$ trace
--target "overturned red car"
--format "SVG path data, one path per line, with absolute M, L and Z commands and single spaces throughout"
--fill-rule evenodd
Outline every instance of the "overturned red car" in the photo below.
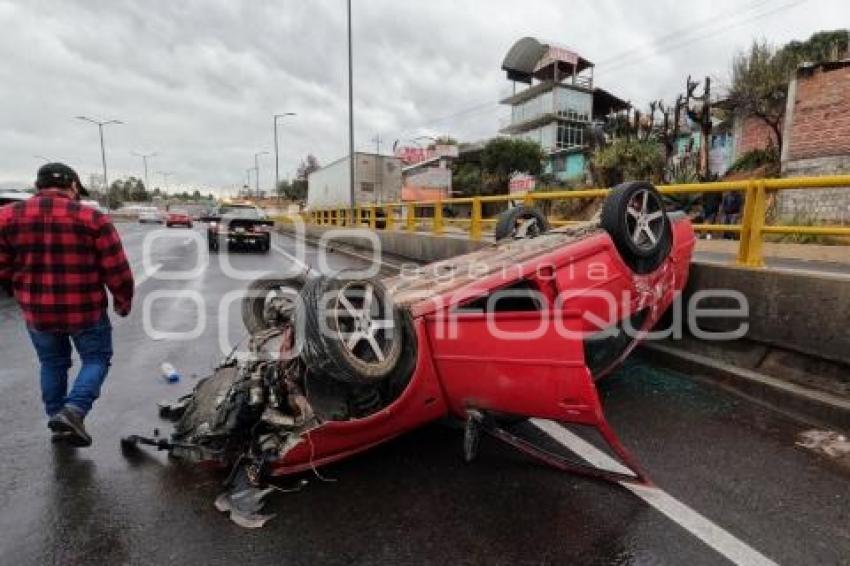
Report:
M 190 395 L 163 409 L 178 418 L 170 441 L 130 437 L 124 444 L 152 443 L 180 457 L 240 467 L 248 484 L 258 486 L 271 477 L 298 473 L 348 457 L 432 421 L 449 417 L 466 423 L 462 443 L 466 459 L 473 459 L 481 431 L 560 468 L 621 481 L 647 480 L 617 440 L 604 418 L 594 381 L 609 373 L 656 323 L 686 283 L 695 238 L 687 217 L 666 211 L 661 196 L 650 183 L 634 182 L 612 188 L 597 219 L 574 226 L 549 230 L 544 216 L 532 208 L 512 207 L 499 218 L 496 245 L 387 279 L 367 278 L 348 272 L 326 275 L 307 273 L 253 282 L 243 303 L 243 318 L 251 334 L 251 356 L 231 356 Z M 619 474 L 592 470 L 556 457 L 509 432 L 509 423 L 529 416 L 595 427 L 634 474 Z M 233 497 L 218 502 L 250 525 L 256 508 L 239 509 Z

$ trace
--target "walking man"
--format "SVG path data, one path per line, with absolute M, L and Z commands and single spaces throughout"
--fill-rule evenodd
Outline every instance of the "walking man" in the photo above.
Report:
M 129 315 L 134 289 L 134 282 L 119 236 L 107 216 L 79 202 L 80 196 L 89 196 L 75 171 L 62 163 L 47 163 L 38 170 L 36 183 L 37 195 L 30 199 L 0 208 L 0 285 L 14 296 L 21 308 L 41 367 L 40 374 L 42 397 L 54 440 L 62 440 L 76 446 L 90 446 L 91 438 L 84 426 L 84 420 L 98 396 L 108 371 L 113 351 L 106 288 L 112 293 L 115 312 L 121 317 Z M 72 344 L 81 359 L 81 368 L 69 392 L 68 387 L 68 372 L 71 366 Z

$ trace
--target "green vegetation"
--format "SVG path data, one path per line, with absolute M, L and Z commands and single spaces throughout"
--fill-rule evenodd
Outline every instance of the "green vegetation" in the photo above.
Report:
M 665 158 L 662 146 L 655 141 L 632 139 L 619 139 L 608 145 L 597 150 L 593 156 L 591 164 L 594 179 L 594 183 L 600 186 L 613 186 L 624 181 L 633 180 L 649 180 L 656 183 L 662 180 L 665 164 Z
M 540 145 L 535 142 L 518 138 L 497 137 L 489 141 L 484 148 L 482 154 L 482 164 L 485 175 L 484 192 L 491 193 L 503 193 L 507 192 L 511 175 L 515 172 L 521 172 L 539 176 L 542 170 L 542 163 L 545 155 Z
M 779 150 L 775 147 L 771 146 L 763 149 L 757 149 L 749 151 L 743 154 L 731 165 L 727 171 L 728 173 L 752 171 L 766 165 L 770 171 L 767 176 L 774 176 L 778 173 L 779 161 Z
M 321 168 L 318 160 L 313 154 L 308 154 L 304 160 L 302 160 L 297 170 L 295 179 L 291 181 L 285 180 L 280 181 L 275 188 L 275 193 L 278 198 L 297 203 L 302 203 L 306 201 L 308 189 L 308 184 L 307 177 L 313 172 Z

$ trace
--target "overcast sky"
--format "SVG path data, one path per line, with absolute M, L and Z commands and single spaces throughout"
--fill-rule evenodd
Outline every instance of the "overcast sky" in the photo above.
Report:
M 160 171 L 172 172 L 168 185 L 228 190 L 243 183 L 256 151 L 273 151 L 272 113 L 297 112 L 280 124 L 281 177 L 289 177 L 305 154 L 314 153 L 323 164 L 347 152 L 347 72 L 345 0 L 224 0 L 174 1 L 84 0 L 76 1 L 0 0 L 0 121 L 0 185 L 30 183 L 41 161 L 36 155 L 69 163 L 84 177 L 101 171 L 97 127 L 73 118 L 78 115 L 125 121 L 105 129 L 109 178 L 142 174 L 142 161 L 131 152 L 159 152 L 150 165 L 150 185 L 163 186 Z M 820 30 L 850 26 L 849 0 L 711 0 L 637 2 L 633 0 L 353 0 L 356 148 L 375 150 L 371 139 L 379 132 L 387 152 L 394 140 L 445 133 L 469 141 L 494 135 L 505 110 L 495 102 L 511 88 L 499 66 L 511 43 L 526 35 L 567 45 L 597 64 L 596 84 L 640 106 L 655 98 L 674 99 L 689 74 L 728 83 L 731 57 L 757 37 L 779 44 Z M 261 156 L 261 186 L 270 189 L 274 176 L 274 155 Z

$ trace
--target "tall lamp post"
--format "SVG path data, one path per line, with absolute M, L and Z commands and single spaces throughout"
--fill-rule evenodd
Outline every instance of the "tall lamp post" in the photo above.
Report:
M 279 170 L 279 157 L 278 134 L 278 119 L 289 116 L 296 116 L 296 114 L 292 112 L 285 112 L 287 113 L 274 114 L 274 141 L 275 163 L 275 192 L 277 191 L 280 183 Z
M 140 153 L 133 150 L 132 154 L 143 159 L 144 171 L 145 186 L 146 190 L 150 190 L 150 187 L 148 177 L 148 159 L 158 155 L 157 151 L 146 154 Z
M 97 125 L 99 129 L 100 142 L 102 158 L 104 189 L 106 192 L 109 188 L 107 174 L 107 170 L 104 145 L 103 128 L 105 125 L 116 124 L 124 124 L 122 121 L 118 120 L 98 121 L 86 116 L 76 116 L 76 118 Z
M 350 218 L 354 219 L 355 197 L 355 167 L 354 144 L 353 92 L 352 41 L 352 25 L 351 21 L 352 9 L 352 4 L 351 0 L 347 0 L 347 25 L 348 47 L 348 94 L 349 116 L 349 156 L 350 204 Z
M 255 166 L 255 185 L 256 197 L 258 198 L 260 197 L 259 180 L 259 159 L 258 159 L 260 155 L 266 155 L 270 153 L 267 151 L 262 151 L 254 154 Z

